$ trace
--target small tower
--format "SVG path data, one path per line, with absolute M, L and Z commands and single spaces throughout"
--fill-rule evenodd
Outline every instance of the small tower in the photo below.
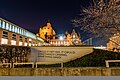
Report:
M 72 42 L 73 45 L 82 45 L 82 43 L 78 34 L 76 33 L 74 29 L 73 30 L 71 34 Z

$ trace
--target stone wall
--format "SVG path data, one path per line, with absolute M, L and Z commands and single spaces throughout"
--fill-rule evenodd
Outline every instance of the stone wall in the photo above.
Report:
M 0 68 L 0 76 L 120 76 L 120 67 L 108 68 L 98 67 L 100 68 L 85 67 L 87 68 Z

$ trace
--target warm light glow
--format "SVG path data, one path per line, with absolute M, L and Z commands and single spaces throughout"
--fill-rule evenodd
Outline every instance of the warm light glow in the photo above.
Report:
M 22 42 L 19 42 L 19 46 L 22 46 Z
M 75 35 L 73 35 L 73 38 L 75 38 Z
M 32 39 L 29 39 L 29 41 L 32 41 Z
M 11 41 L 11 45 L 16 45 L 16 41 L 12 40 Z
M 29 43 L 29 46 L 31 46 L 31 43 Z
M 60 42 L 57 43 L 60 45 Z
M 50 42 L 51 44 L 53 43 L 51 42 Z
M 8 44 L 8 39 L 6 39 L 2 38 L 1 40 L 1 44 Z
M 39 42 L 37 46 L 41 46 L 41 42 L 40 44 Z
M 32 45 L 35 46 L 35 44 Z
M 24 46 L 27 46 L 27 43 L 25 43 Z

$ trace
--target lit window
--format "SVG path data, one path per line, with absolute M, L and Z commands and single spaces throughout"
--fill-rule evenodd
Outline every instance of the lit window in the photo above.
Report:
M 12 40 L 16 40 L 16 34 L 12 34 Z
M 32 43 L 32 39 L 29 39 L 29 43 Z
M 15 40 L 11 40 L 11 45 L 16 45 L 16 41 Z
M 57 45 L 57 40 L 56 43 Z
M 20 35 L 21 33 L 21 28 L 19 31 Z
M 10 24 L 6 23 L 6 30 L 9 30 L 9 25 Z
M 24 35 L 26 35 L 26 31 L 24 31 Z
M 27 38 L 25 38 L 25 42 L 27 42 Z
M 2 28 L 5 29 L 5 22 L 3 20 L 3 23 Z
M 8 32 L 4 31 L 3 30 L 2 38 L 8 39 Z
M 9 29 L 11 32 L 12 28 L 11 23 L 9 26 Z
M 50 42 L 51 44 L 53 43 L 51 42 Z
M 63 42 L 60 43 L 63 44 Z
M 15 32 L 17 32 L 17 27 L 15 27 Z
M 14 26 L 12 26 L 12 30 L 14 33 L 15 28 L 14 30 Z
M 60 45 L 60 42 L 57 43 Z
M 23 34 L 23 30 L 22 29 L 21 34 Z
M 23 42 L 22 41 L 22 36 L 20 36 L 19 39 L 19 41 Z
M 23 35 L 25 35 L 25 30 L 23 30 Z
M 73 35 L 73 38 L 75 38 L 75 35 Z
M 1 44 L 8 44 L 8 39 L 1 39 Z
M 19 27 L 17 32 L 18 34 L 19 32 Z

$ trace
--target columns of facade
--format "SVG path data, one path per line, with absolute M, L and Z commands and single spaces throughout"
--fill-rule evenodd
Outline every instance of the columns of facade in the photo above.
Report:
M 8 45 L 11 45 L 12 36 L 12 32 L 8 32 Z
M 29 38 L 27 38 L 27 46 L 29 46 Z
M 19 46 L 19 36 L 20 35 L 16 34 L 16 46 Z
M 26 37 L 22 36 L 22 46 L 26 45 L 25 44 L 25 38 Z

